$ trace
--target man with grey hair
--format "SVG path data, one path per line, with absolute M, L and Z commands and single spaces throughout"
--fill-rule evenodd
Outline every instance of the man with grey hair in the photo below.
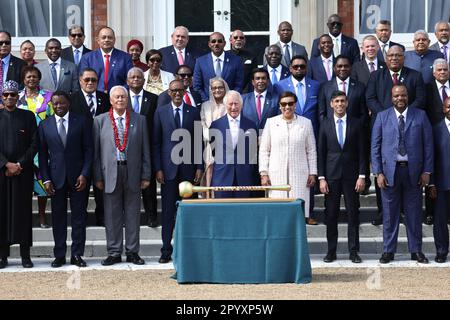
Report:
M 430 45 L 430 50 L 440 51 L 443 55 L 448 64 L 450 64 L 450 41 L 449 43 L 450 37 L 450 23 L 446 21 L 440 21 L 436 23 L 435 28 L 435 34 L 438 41 L 431 46 Z
M 405 52 L 405 66 L 415 70 L 421 73 L 423 79 L 425 84 L 429 83 L 433 80 L 432 67 L 434 61 L 439 58 L 443 58 L 443 54 L 438 51 L 433 50 L 429 50 L 430 40 L 427 32 L 423 30 L 419 30 L 414 33 L 414 40 L 413 42 L 415 50 Z
M 83 55 L 88 53 L 92 51 L 84 45 L 85 35 L 84 28 L 78 25 L 74 25 L 69 28 L 68 32 L 68 36 L 71 46 L 68 47 L 62 50 L 61 55 L 62 59 L 64 59 L 76 64 L 78 67 L 78 65 L 82 56 Z M 78 70 L 81 71 L 83 70 Z
M 127 256 L 127 262 L 140 265 L 146 263 L 139 257 L 140 205 L 141 190 L 145 189 L 150 185 L 151 173 L 149 137 L 145 117 L 133 112 L 128 109 L 128 93 L 126 88 L 122 86 L 114 86 L 111 90 L 110 95 L 111 107 L 110 111 L 95 118 L 93 132 L 95 149 L 94 158 L 94 180 L 97 188 L 104 191 L 104 210 L 108 257 L 102 261 L 102 265 L 108 266 L 122 261 L 121 256 L 123 249 L 123 227 L 125 224 L 125 252 Z
M 263 68 L 267 70 L 269 74 L 270 83 L 269 86 L 269 90 L 271 93 L 273 85 L 284 79 L 289 77 L 290 73 L 289 69 L 282 64 L 282 53 L 281 48 L 277 45 L 271 45 L 265 49 L 265 57 L 267 64 Z
M 380 20 L 376 26 L 375 30 L 376 34 L 376 38 L 378 39 L 379 45 L 379 49 L 377 55 L 378 60 L 382 61 L 386 61 L 386 56 L 389 49 L 394 46 L 398 46 L 402 48 L 403 51 L 405 51 L 405 47 L 398 43 L 394 42 L 390 40 L 392 35 L 391 22 L 388 20 Z

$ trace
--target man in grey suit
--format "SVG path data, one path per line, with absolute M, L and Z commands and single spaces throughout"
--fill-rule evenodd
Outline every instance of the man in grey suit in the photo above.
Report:
M 436 23 L 435 28 L 435 34 L 438 41 L 429 47 L 430 50 L 434 50 L 439 51 L 444 55 L 444 59 L 446 59 L 450 66 L 450 23 L 445 21 L 440 21 Z
M 112 265 L 122 261 L 121 256 L 123 249 L 123 226 L 125 223 L 125 249 L 127 257 L 127 262 L 140 265 L 146 263 L 138 255 L 139 249 L 140 213 L 141 204 L 140 199 L 141 189 L 145 189 L 150 185 L 151 173 L 149 138 L 146 117 L 130 111 L 128 107 L 128 93 L 125 87 L 116 86 L 111 89 L 110 95 L 111 107 L 110 111 L 95 118 L 93 131 L 95 148 L 94 165 L 94 180 L 97 188 L 104 191 L 104 210 L 108 257 L 100 263 L 105 266 Z
M 40 87 L 43 89 L 48 90 L 53 92 L 61 90 L 67 93 L 71 93 L 79 90 L 77 66 L 71 62 L 61 58 L 61 43 L 58 39 L 52 38 L 46 42 L 45 53 L 47 54 L 48 60 L 38 64 L 35 66 L 42 72 L 42 78 L 40 82 Z

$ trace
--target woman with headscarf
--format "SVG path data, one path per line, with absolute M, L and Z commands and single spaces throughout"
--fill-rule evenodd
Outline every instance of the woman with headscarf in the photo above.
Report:
M 139 68 L 144 72 L 145 72 L 150 68 L 146 64 L 140 61 L 140 59 L 141 55 L 144 50 L 144 47 L 142 42 L 136 39 L 135 39 L 128 41 L 127 48 L 127 52 L 131 55 L 133 64 L 134 67 L 138 67 Z
M 145 83 L 144 88 L 146 91 L 150 92 L 159 96 L 164 91 L 168 90 L 170 82 L 175 79 L 173 74 L 167 72 L 160 69 L 163 57 L 161 51 L 154 49 L 150 49 L 146 54 L 146 61 L 150 69 L 146 71 L 144 75 L 145 79 Z

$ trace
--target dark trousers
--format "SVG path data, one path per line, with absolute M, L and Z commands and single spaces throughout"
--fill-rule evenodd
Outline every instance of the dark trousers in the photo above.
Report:
M 426 187 L 425 190 L 425 217 L 431 216 L 435 215 L 434 214 L 436 203 L 436 201 L 430 197 L 429 192 L 429 187 Z
M 28 245 L 22 245 L 21 243 L 20 248 L 20 254 L 21 258 L 30 258 L 30 246 Z M 0 258 L 5 258 L 9 257 L 10 253 L 10 246 L 0 246 Z
M 407 165 L 404 167 L 397 165 L 395 173 L 395 184 L 381 191 L 383 202 L 383 232 L 384 252 L 389 253 L 395 253 L 397 249 L 397 242 L 402 204 L 405 215 L 406 226 L 408 241 L 408 248 L 411 253 L 421 252 L 422 246 L 422 188 L 416 184 L 411 184 Z
M 450 213 L 450 191 L 442 191 L 438 190 L 438 197 L 436 201 L 436 205 L 434 213 L 434 221 L 433 232 L 437 254 L 447 255 L 449 250 L 449 232 L 447 224 Z
M 352 180 L 337 180 L 335 181 L 328 181 L 329 194 L 325 196 L 326 200 L 325 202 L 326 210 L 325 222 L 327 227 L 327 231 L 328 253 L 336 253 L 338 240 L 338 218 L 340 211 L 340 198 L 343 193 L 348 216 L 348 248 L 349 252 L 359 252 L 359 194 L 354 190 L 356 182 Z
M 157 219 L 157 188 L 156 181 L 154 176 L 153 175 L 150 181 L 150 186 L 146 189 L 142 190 L 142 196 L 143 204 L 145 212 L 145 221 L 148 223 L 152 221 L 156 221 Z
M 88 189 L 78 192 L 67 183 L 66 183 L 64 187 L 55 191 L 55 195 L 51 199 L 52 218 L 54 242 L 55 242 L 54 253 L 55 258 L 62 258 L 66 256 L 67 244 L 67 198 L 70 198 L 72 235 L 71 256 L 80 256 L 84 255 L 86 236 L 87 204 L 87 200 L 86 193 L 88 193 Z
M 96 205 L 95 212 L 96 220 L 97 224 L 103 224 L 104 222 L 104 206 L 103 191 L 99 189 L 93 184 L 94 197 Z M 89 194 L 87 194 L 87 197 L 89 197 Z
M 250 191 L 237 191 L 229 192 L 231 191 L 226 192 L 222 192 L 218 191 L 220 192 L 214 192 L 214 198 L 250 198 L 254 196 L 254 194 Z M 232 186 L 238 186 L 237 178 L 236 175 L 236 171 L 235 171 L 233 179 L 233 183 Z

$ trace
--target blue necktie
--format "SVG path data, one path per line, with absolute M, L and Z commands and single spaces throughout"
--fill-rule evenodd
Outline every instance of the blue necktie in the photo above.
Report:
M 303 88 L 303 83 L 299 82 L 297 85 L 297 99 L 298 97 L 300 107 L 302 112 L 303 112 L 305 102 L 304 100 L 302 86 Z
M 220 61 L 221 63 L 221 59 L 217 58 L 216 60 L 215 73 L 217 77 L 221 77 L 222 73 L 221 66 Z
M 135 95 L 134 98 L 133 106 L 133 110 L 137 113 L 139 113 L 139 101 L 140 95 Z
M 272 77 L 271 81 L 273 85 L 277 83 L 278 81 L 276 74 L 276 69 L 272 69 Z
M 55 88 L 57 87 L 57 78 L 56 63 L 52 63 L 51 66 L 51 73 Z
M 74 58 L 75 64 L 78 65 L 80 61 L 80 53 L 78 49 L 75 49 L 74 52 L 75 53 Z
M 399 140 L 398 151 L 401 156 L 405 156 L 407 154 L 406 150 L 405 141 L 405 124 L 404 117 L 405 116 L 401 115 L 399 117 Z
M 338 141 L 341 147 L 342 150 L 344 145 L 343 128 L 343 121 L 342 119 L 338 119 L 338 140 L 340 141 Z

